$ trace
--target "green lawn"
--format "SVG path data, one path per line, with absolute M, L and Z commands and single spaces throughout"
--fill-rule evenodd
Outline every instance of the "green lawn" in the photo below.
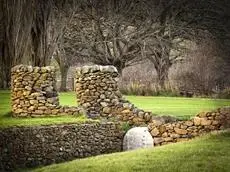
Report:
M 230 132 L 225 132 L 220 134 L 214 134 L 205 136 L 186 142 L 182 142 L 149 149 L 142 149 L 128 152 L 116 153 L 107 155 L 103 155 L 84 159 L 76 160 L 64 163 L 58 164 L 53 165 L 41 168 L 35 169 L 34 172 L 61 172 L 65 171 L 72 172 L 229 172 L 230 168 Z
M 217 99 L 197 98 L 193 98 L 173 97 L 161 97 L 131 96 L 126 96 L 126 98 L 136 105 L 136 106 L 144 109 L 145 110 L 151 111 L 155 114 L 163 115 L 167 115 L 178 116 L 176 117 L 187 119 L 193 116 L 202 111 L 208 111 L 213 110 L 219 107 L 226 106 L 230 106 L 230 99 Z
M 229 106 L 230 104 L 230 99 L 218 99 L 198 98 L 194 98 L 172 97 L 162 97 L 142 96 L 126 96 L 124 97 L 133 103 L 138 107 L 152 112 L 155 114 L 160 115 L 169 115 L 176 116 L 180 118 L 187 119 L 193 116 L 202 111 L 208 111 L 213 110 L 219 107 L 225 106 Z M 60 97 L 60 100 L 62 104 L 64 104 L 75 105 L 76 99 L 76 97 L 74 93 L 70 92 L 68 93 L 62 93 Z
M 224 99 L 214 99 L 192 98 L 187 98 L 165 97 L 154 97 L 132 96 L 126 96 L 126 98 L 136 105 L 136 106 L 145 110 L 151 111 L 155 114 L 162 115 L 171 115 L 186 119 L 196 114 L 201 111 L 215 109 L 219 107 L 224 106 L 230 105 L 230 100 Z M 79 118 L 72 116 L 47 117 L 43 118 L 12 118 L 9 113 L 10 111 L 10 95 L 9 91 L 0 91 L 0 127 L 10 126 L 15 125 L 42 125 L 53 124 L 68 123 L 83 122 L 86 120 L 83 118 Z M 76 101 L 76 95 L 72 91 L 67 93 L 60 93 L 60 103 L 63 105 L 67 105 L 76 106 L 77 102 Z

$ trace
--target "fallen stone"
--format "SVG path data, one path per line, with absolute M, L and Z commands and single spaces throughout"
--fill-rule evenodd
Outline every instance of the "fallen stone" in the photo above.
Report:
M 205 126 L 210 125 L 211 125 L 212 121 L 205 118 L 201 118 L 201 123 L 200 121 L 201 125 Z
M 151 135 L 154 137 L 160 134 L 160 131 L 156 128 L 155 128 L 151 131 Z
M 169 135 L 171 136 L 169 137 L 175 138 L 179 138 L 181 136 L 178 134 L 173 133 Z
M 193 118 L 194 124 L 194 125 L 199 126 L 197 125 L 201 125 L 201 118 L 197 117 L 195 117 Z
M 160 137 L 154 137 L 153 141 L 154 139 L 154 145 L 157 145 L 165 141 L 164 140 L 164 139 Z
M 166 142 L 170 142 L 173 141 L 173 138 L 169 137 L 168 137 L 164 138 L 165 143 Z
M 216 120 L 213 120 L 212 123 L 212 125 L 216 125 L 220 124 L 220 122 Z
M 183 135 L 187 134 L 187 130 L 178 128 L 174 128 L 175 132 L 178 134 Z
M 187 121 L 184 123 L 185 125 L 191 127 L 189 126 L 193 126 L 194 122 L 193 124 L 193 121 Z
M 35 110 L 35 112 L 34 110 L 35 114 L 43 114 L 45 112 L 42 110 Z
M 126 109 L 121 112 L 122 114 L 126 114 L 132 112 L 128 109 Z
M 159 127 L 159 131 L 161 134 L 165 132 L 166 131 L 166 127 L 162 125 L 160 126 Z
M 201 112 L 196 116 L 202 117 L 200 118 L 207 117 L 208 112 Z
M 168 138 L 168 133 L 166 132 L 162 134 L 162 137 L 166 138 L 167 136 Z

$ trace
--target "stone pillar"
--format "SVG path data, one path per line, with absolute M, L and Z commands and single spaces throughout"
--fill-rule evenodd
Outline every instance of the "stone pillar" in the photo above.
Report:
M 59 106 L 59 100 L 57 91 L 56 87 L 56 83 L 55 68 L 51 66 L 43 67 L 36 67 L 21 65 L 19 65 L 12 68 L 11 73 L 11 94 L 12 108 L 13 116 L 18 117 L 23 117 L 27 116 L 38 117 L 50 115 L 72 114 L 76 112 L 78 115 L 78 108 L 74 107 L 70 108 L 71 107 L 63 107 Z
M 100 118 L 98 117 L 107 118 L 117 118 L 123 121 L 127 121 L 132 124 L 141 124 L 148 123 L 151 119 L 151 112 L 145 112 L 137 108 L 132 104 L 128 101 L 123 98 L 118 88 L 118 74 L 117 69 L 113 66 L 103 66 L 95 65 L 93 66 L 85 66 L 77 68 L 76 73 L 76 82 L 75 86 L 79 105 L 85 109 L 87 113 L 90 118 Z

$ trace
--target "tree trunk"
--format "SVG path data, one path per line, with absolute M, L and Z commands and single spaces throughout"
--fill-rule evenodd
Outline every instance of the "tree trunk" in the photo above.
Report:
M 8 55 L 7 49 L 3 49 L 2 55 L 0 59 L 1 61 L 1 73 L 0 71 L 1 75 L 1 88 L 4 89 L 9 89 L 10 87 L 11 71 L 12 64 L 11 59 Z
M 2 71 L 0 72 L 0 89 L 4 89 L 4 73 Z M 3 68 L 3 67 L 2 67 Z M 1 69 L 2 70 L 2 69 Z
M 156 68 L 157 74 L 157 80 L 159 85 L 161 89 L 165 89 L 166 87 L 166 82 L 168 81 L 168 77 L 169 67 L 167 66 L 163 66 L 165 67 Z
M 112 65 L 116 67 L 117 71 L 118 71 L 119 77 L 122 77 L 122 72 L 125 67 L 125 63 L 119 60 L 117 60 L 113 62 Z
M 165 89 L 166 87 L 166 81 L 168 81 L 168 76 L 169 70 L 171 66 L 171 64 L 169 58 L 169 53 L 158 52 L 156 56 L 153 56 L 148 59 L 154 64 L 155 69 L 157 73 L 157 81 L 159 85 L 162 88 L 160 89 Z
M 0 60 L 0 89 L 3 88 L 3 80 L 4 82 L 3 73 L 3 65 L 2 60 L 3 62 L 2 57 L 1 55 Z
M 3 87 L 3 80 L 2 75 L 4 74 L 0 73 L 0 89 L 4 88 Z
M 67 91 L 67 76 L 68 74 L 69 66 L 65 65 L 64 67 L 64 65 L 60 65 L 61 78 L 61 82 L 60 91 L 65 92 Z
M 122 77 L 122 73 L 123 69 L 121 66 L 116 66 L 119 76 Z
M 10 71 L 9 67 L 4 67 L 6 68 L 3 68 L 4 70 L 1 74 L 0 84 L 0 88 L 3 89 L 9 89 L 10 87 Z

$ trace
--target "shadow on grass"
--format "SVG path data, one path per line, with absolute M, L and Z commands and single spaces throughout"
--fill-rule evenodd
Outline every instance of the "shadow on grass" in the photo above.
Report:
M 9 118 L 13 117 L 13 112 L 11 111 L 9 112 L 8 112 L 2 115 L 2 118 Z

